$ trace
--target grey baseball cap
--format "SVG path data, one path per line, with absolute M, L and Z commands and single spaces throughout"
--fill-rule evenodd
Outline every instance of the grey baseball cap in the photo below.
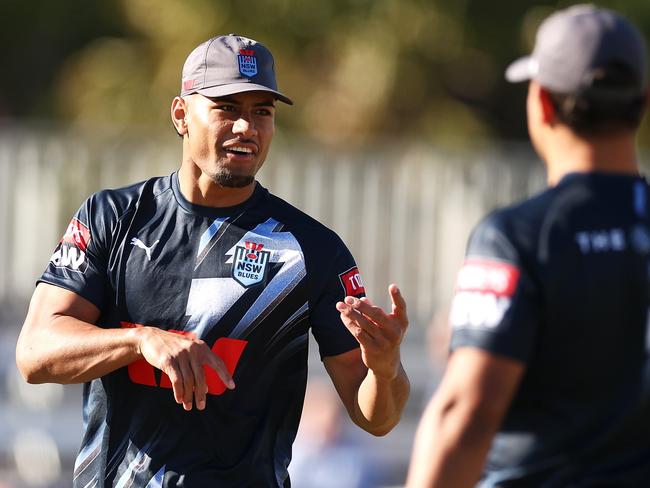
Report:
M 508 66 L 505 76 L 508 81 L 517 82 L 528 80 L 535 80 L 543 87 L 560 94 L 580 94 L 588 92 L 596 80 L 606 78 L 608 67 L 616 66 L 625 72 L 625 89 L 609 91 L 609 96 L 631 97 L 642 95 L 647 83 L 645 42 L 639 31 L 626 19 L 613 11 L 584 4 L 575 6 L 556 12 L 543 21 L 537 32 L 535 46 L 531 55 L 520 58 Z
M 222 36 L 215 37 L 197 46 L 189 55 L 184 64 L 182 73 L 181 96 L 197 93 L 210 97 L 220 97 L 250 91 L 265 91 L 274 94 L 276 98 L 292 106 L 292 100 L 278 91 L 274 68 L 274 60 L 270 51 L 257 41 L 233 34 Z

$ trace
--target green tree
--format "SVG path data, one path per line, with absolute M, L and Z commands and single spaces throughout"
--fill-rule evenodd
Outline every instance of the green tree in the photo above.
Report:
M 214 35 L 232 32 L 259 39 L 275 53 L 280 87 L 296 101 L 296 107 L 280 111 L 279 124 L 287 130 L 324 143 L 360 147 L 379 138 L 425 139 L 437 144 L 469 144 L 497 139 L 526 139 L 524 111 L 525 87 L 506 84 L 502 73 L 510 61 L 531 50 L 535 31 L 542 19 L 556 8 L 567 6 L 569 2 L 514 0 L 336 0 L 309 2 L 302 0 L 102 0 L 91 2 L 76 0 L 21 2 L 9 0 L 0 6 L 5 28 L 1 35 L 7 48 L 0 55 L 5 76 L 0 79 L 0 116 L 51 118 L 85 126 L 120 127 L 144 126 L 168 127 L 170 99 L 179 91 L 181 65 L 191 48 Z M 650 4 L 645 0 L 608 0 L 599 3 L 623 12 L 650 38 Z M 650 130 L 647 122 L 641 130 L 641 144 L 650 145 Z

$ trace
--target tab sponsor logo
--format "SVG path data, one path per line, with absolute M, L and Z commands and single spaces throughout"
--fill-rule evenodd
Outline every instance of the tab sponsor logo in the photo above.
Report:
M 493 328 L 499 325 L 511 305 L 511 301 L 516 289 L 520 274 L 519 268 L 511 264 L 495 260 L 470 258 L 464 262 L 459 272 L 455 294 L 451 304 L 450 323 L 455 328 L 469 327 L 486 328 Z
M 364 287 L 363 280 L 357 267 L 356 266 L 338 275 L 342 285 L 344 289 L 346 296 L 357 296 L 365 293 L 365 289 Z

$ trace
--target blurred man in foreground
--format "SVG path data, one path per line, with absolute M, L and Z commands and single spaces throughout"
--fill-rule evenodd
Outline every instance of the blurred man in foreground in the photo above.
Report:
M 277 89 L 272 55 L 262 44 L 232 34 L 205 41 L 190 54 L 183 69 L 181 94 L 171 102 L 171 119 L 183 142 L 180 171 L 117 190 L 106 190 L 91 196 L 75 215 L 36 288 L 17 346 L 17 364 L 28 382 L 84 383 L 84 436 L 74 471 L 74 487 L 290 487 L 287 469 L 300 416 L 307 377 L 308 331 L 312 329 L 326 368 L 352 420 L 370 433 L 383 436 L 398 422 L 410 388 L 400 361 L 400 344 L 407 325 L 406 306 L 395 284 L 389 288 L 393 306 L 389 314 L 366 299 L 361 277 L 351 254 L 335 233 L 267 191 L 254 179 L 269 150 L 274 130 L 275 101 L 293 103 Z
M 527 103 L 528 128 L 534 147 L 546 163 L 550 189 L 519 204 L 492 213 L 473 231 L 460 273 L 450 315 L 452 331 L 451 354 L 443 381 L 427 408 L 419 426 L 408 479 L 408 487 L 559 487 L 650 487 L 650 387 L 648 367 L 648 307 L 650 303 L 650 188 L 639 174 L 634 135 L 645 108 L 647 94 L 644 40 L 629 22 L 613 12 L 582 4 L 553 14 L 540 26 L 532 55 L 512 63 L 505 76 L 512 82 L 530 80 Z

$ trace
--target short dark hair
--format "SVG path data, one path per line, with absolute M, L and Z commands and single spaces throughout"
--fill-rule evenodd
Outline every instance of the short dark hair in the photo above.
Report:
M 557 112 L 557 117 L 560 122 L 565 124 L 578 134 L 584 136 L 594 136 L 610 132 L 624 130 L 636 130 L 640 124 L 644 114 L 646 105 L 646 91 L 639 88 L 637 80 L 626 65 L 614 63 L 602 68 L 594 70 L 593 80 L 589 88 L 577 94 L 564 94 L 548 91 L 552 102 Z

